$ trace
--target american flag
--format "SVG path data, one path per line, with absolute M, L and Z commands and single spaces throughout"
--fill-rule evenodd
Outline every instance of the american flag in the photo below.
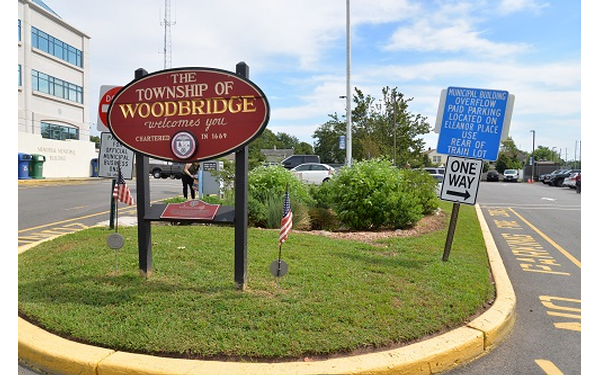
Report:
M 292 222 L 293 214 L 291 210 L 291 206 L 289 197 L 289 193 L 288 186 L 286 186 L 286 191 L 284 201 L 282 216 L 280 231 L 279 241 L 279 245 L 283 244 L 287 238 L 288 235 L 292 227 Z
M 127 185 L 121 172 L 121 170 L 119 167 L 118 173 L 118 177 L 115 185 L 113 191 L 113 197 L 118 200 L 129 205 L 135 205 L 133 198 Z

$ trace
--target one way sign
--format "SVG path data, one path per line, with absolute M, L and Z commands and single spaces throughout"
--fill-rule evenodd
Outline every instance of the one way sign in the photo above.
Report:
M 441 189 L 440 195 L 440 199 L 454 202 L 475 205 L 483 162 L 483 160 L 452 156 L 449 156 L 446 165 L 444 178 Z

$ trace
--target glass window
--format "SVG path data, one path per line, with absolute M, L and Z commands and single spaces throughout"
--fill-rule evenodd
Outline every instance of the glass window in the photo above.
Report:
M 77 140 L 79 139 L 79 129 L 72 127 L 45 122 L 41 122 L 41 132 L 42 138 L 60 140 L 72 139 Z
M 52 55 L 60 59 L 82 68 L 82 52 L 76 48 L 32 26 L 32 46 L 36 48 Z
M 32 90 L 41 92 L 78 103 L 83 103 L 83 87 L 70 83 L 35 70 L 32 70 Z

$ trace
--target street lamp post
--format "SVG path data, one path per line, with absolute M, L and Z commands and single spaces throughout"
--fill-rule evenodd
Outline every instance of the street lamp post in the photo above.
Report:
M 533 144 L 532 148 L 531 165 L 532 168 L 531 173 L 531 182 L 534 183 L 535 177 L 535 161 L 534 157 L 535 147 L 535 130 L 531 130 L 529 131 L 533 133 Z
M 393 116 L 393 136 L 394 134 L 393 145 L 394 149 L 393 156 L 394 166 L 397 166 L 396 160 L 397 146 L 397 135 L 396 112 L 396 104 L 394 99 Z
M 350 0 L 346 0 L 346 25 L 347 41 L 346 45 L 347 59 L 346 82 L 346 122 L 347 120 L 346 129 L 346 165 L 351 167 L 352 163 L 352 109 L 351 107 L 352 103 L 351 80 L 350 82 L 351 72 L 351 38 L 350 15 Z

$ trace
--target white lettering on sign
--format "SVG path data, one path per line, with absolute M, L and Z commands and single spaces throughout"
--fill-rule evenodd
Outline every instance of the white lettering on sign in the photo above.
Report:
M 442 90 L 438 112 L 438 117 L 433 131 L 440 133 L 437 150 L 439 153 L 464 157 L 488 160 L 496 160 L 499 149 L 500 141 L 507 137 L 514 100 L 514 95 L 510 95 L 507 91 L 474 89 L 455 87 L 450 87 L 446 90 Z
M 482 160 L 449 156 L 447 166 L 440 194 L 441 199 L 460 203 L 471 204 L 475 204 L 482 166 Z

